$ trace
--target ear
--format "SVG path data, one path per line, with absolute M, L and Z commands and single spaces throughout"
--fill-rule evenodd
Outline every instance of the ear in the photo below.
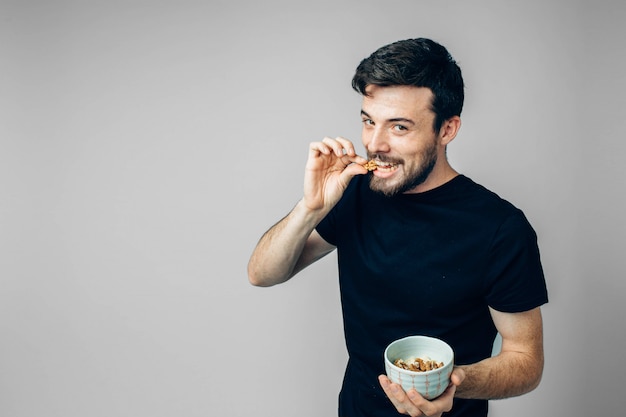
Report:
M 456 136 L 460 128 L 461 124 L 461 120 L 459 116 L 454 116 L 444 121 L 439 133 L 441 144 L 444 146 L 448 145 Z

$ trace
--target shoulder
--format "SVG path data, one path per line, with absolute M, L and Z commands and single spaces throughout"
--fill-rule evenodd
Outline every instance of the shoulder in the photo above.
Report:
M 459 176 L 459 189 L 461 193 L 464 193 L 467 200 L 471 207 L 478 210 L 479 209 L 486 214 L 494 216 L 503 220 L 509 218 L 524 219 L 524 215 L 521 209 L 517 207 L 509 201 L 503 198 L 497 193 L 465 176 Z

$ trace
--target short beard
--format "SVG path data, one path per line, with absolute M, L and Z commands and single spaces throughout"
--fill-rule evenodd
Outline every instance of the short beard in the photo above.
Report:
M 370 188 L 374 191 L 382 194 L 387 197 L 391 197 L 408 192 L 424 182 L 432 172 L 437 161 L 437 152 L 436 145 L 426 150 L 421 166 L 409 176 L 395 186 L 388 187 L 385 179 L 380 179 L 370 174 Z

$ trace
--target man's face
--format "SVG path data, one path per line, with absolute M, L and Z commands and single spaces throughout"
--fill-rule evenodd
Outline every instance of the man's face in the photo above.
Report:
M 365 91 L 369 94 L 364 96 L 362 106 L 362 118 L 363 122 L 362 139 L 369 158 L 377 162 L 379 168 L 371 173 L 370 188 L 388 196 L 419 191 L 418 186 L 426 180 L 436 165 L 439 157 L 446 151 L 440 143 L 437 133 L 433 131 L 434 113 L 430 108 L 432 93 L 430 89 L 410 86 L 396 86 L 384 87 L 369 85 Z

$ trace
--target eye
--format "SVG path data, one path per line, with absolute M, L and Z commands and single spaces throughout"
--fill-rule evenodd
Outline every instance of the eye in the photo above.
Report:
M 364 118 L 362 121 L 365 125 L 372 126 L 374 125 L 374 122 L 370 119 Z
M 399 132 L 405 131 L 408 130 L 406 126 L 399 124 L 397 124 L 393 126 L 393 129 Z

